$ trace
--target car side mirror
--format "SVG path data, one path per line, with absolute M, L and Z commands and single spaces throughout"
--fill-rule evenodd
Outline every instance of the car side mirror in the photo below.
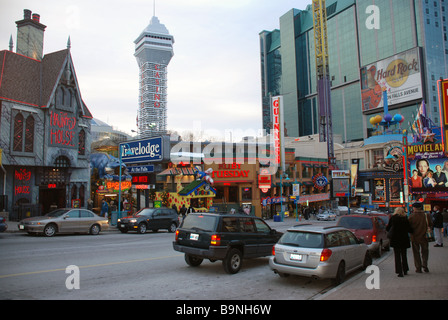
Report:
M 358 242 L 361 244 L 365 243 L 365 242 L 363 238 L 358 238 Z
M 271 236 L 272 235 L 278 234 L 277 233 L 276 229 L 271 229 L 270 232 Z

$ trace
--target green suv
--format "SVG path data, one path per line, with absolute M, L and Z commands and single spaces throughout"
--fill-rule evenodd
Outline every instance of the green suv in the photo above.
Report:
M 212 262 L 222 260 L 223 267 L 226 272 L 230 274 L 235 274 L 240 270 L 243 258 L 252 258 L 268 256 L 272 254 L 272 248 L 283 234 L 271 228 L 260 218 L 244 215 L 223 214 L 211 213 L 190 213 L 183 221 L 181 225 L 177 230 L 175 240 L 173 243 L 174 250 L 185 253 L 185 260 L 188 265 L 193 266 L 198 266 L 202 263 L 203 259 L 208 259 Z

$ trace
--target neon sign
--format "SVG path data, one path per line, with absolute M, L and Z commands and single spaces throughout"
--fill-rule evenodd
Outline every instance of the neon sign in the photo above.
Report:
M 77 122 L 75 117 L 71 117 L 65 112 L 56 112 L 50 111 L 50 145 L 62 145 L 66 146 L 75 147 L 75 142 L 74 140 L 75 134 L 74 130 Z

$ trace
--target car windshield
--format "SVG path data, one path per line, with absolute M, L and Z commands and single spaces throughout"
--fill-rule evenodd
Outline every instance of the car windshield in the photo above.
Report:
M 59 209 L 55 210 L 45 215 L 48 217 L 58 217 L 63 215 L 69 211 L 70 210 L 64 209 Z
M 278 242 L 279 244 L 288 245 L 299 247 L 314 248 L 323 248 L 322 234 L 318 233 L 307 232 L 299 231 L 287 231 L 280 239 Z
M 145 208 L 143 209 L 142 209 L 134 214 L 134 216 L 150 216 L 153 211 L 154 213 L 155 209 L 151 209 Z
M 218 216 L 199 215 L 191 214 L 184 219 L 181 228 L 190 229 L 197 231 L 214 231 L 218 220 Z
M 372 229 L 373 227 L 372 219 L 368 218 L 358 217 L 342 217 L 339 221 L 338 225 L 349 229 L 366 230 Z

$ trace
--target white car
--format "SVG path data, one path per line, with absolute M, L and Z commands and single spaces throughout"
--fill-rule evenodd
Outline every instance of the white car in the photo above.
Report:
M 320 221 L 321 220 L 328 221 L 333 220 L 331 221 L 335 221 L 337 216 L 336 213 L 335 213 L 331 211 L 324 211 L 324 212 L 317 214 L 316 218 Z
M 270 268 L 281 277 L 285 277 L 291 275 L 296 275 L 321 279 L 327 278 L 334 279 L 336 284 L 340 284 L 344 279 L 346 274 L 360 268 L 366 269 L 372 263 L 372 259 L 367 247 L 362 240 L 357 239 L 355 235 L 350 231 L 344 228 L 338 227 L 327 227 L 305 224 L 288 229 L 283 235 L 273 249 L 273 255 L 269 261 Z

